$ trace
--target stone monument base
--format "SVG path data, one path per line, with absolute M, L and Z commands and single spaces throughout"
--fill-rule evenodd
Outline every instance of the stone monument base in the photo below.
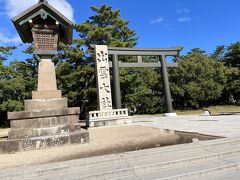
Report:
M 115 110 L 101 111 L 90 111 L 89 114 L 88 121 L 87 123 L 88 127 L 94 127 L 107 126 L 116 125 L 129 124 L 133 123 L 133 120 L 128 115 L 128 109 L 113 109 Z
M 35 111 L 28 111 L 12 112 L 8 112 L 8 120 L 10 120 L 10 126 L 12 129 L 33 128 L 41 128 L 55 126 L 66 124 L 71 124 L 78 123 L 79 119 L 80 109 L 78 108 L 66 108 L 64 109 L 49 110 Z
M 10 130 L 8 135 L 8 139 L 0 142 L 0 153 L 29 150 L 40 149 L 48 147 L 58 146 L 76 143 L 85 143 L 89 142 L 89 134 L 87 130 L 81 129 L 81 125 L 78 123 L 79 121 L 80 108 L 65 108 L 61 109 L 48 110 L 36 111 L 28 111 L 12 112 L 8 112 L 8 118 L 10 121 L 11 130 Z M 56 101 L 61 100 L 58 102 L 66 102 L 65 98 L 61 98 L 56 100 Z M 56 99 L 41 100 L 44 102 L 50 101 L 51 103 Z M 29 103 L 32 103 L 36 100 L 30 100 Z
M 47 90 L 43 91 L 32 91 L 32 99 L 48 99 L 57 98 L 61 98 L 62 96 L 61 90 Z
M 87 130 L 81 129 L 81 125 L 77 123 L 75 124 L 66 124 L 58 126 L 51 127 L 45 128 L 33 128 L 17 129 L 13 129 L 9 132 L 8 136 L 8 140 L 0 141 L 0 153 L 6 153 L 20 151 L 32 150 L 41 149 L 49 147 L 52 147 L 80 143 L 85 143 L 89 142 L 89 135 Z
M 25 111 L 38 111 L 49 110 L 64 109 L 68 108 L 67 102 L 67 98 L 54 98 L 52 99 L 37 99 L 25 100 L 24 103 Z

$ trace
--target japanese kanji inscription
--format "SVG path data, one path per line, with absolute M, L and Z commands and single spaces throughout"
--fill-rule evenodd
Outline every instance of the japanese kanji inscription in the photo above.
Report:
M 98 96 L 99 110 L 103 111 L 106 110 L 112 110 L 112 101 L 111 92 L 110 79 L 109 66 L 108 53 L 107 46 L 105 45 L 96 45 L 95 50 L 96 67 L 97 79 Z

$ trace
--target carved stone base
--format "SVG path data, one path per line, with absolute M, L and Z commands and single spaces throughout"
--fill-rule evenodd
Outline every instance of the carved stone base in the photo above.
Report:
M 38 99 L 26 100 L 24 101 L 25 111 L 38 111 L 49 110 L 66 109 L 68 107 L 67 103 L 67 99 L 65 98 L 57 98 L 53 99 Z
M 15 129 L 11 129 L 8 133 L 8 140 L 15 139 L 20 139 L 37 137 L 42 136 L 48 136 L 64 134 L 69 133 L 80 132 L 81 130 L 81 125 L 78 123 L 74 123 L 76 124 L 65 124 L 63 125 L 44 128 L 31 128 Z
M 44 128 L 28 129 L 14 129 L 9 132 L 9 136 L 8 140 L 0 141 L 0 153 L 6 153 L 18 151 L 34 150 L 39 149 L 43 149 L 43 148 L 59 146 L 73 144 L 85 143 L 89 142 L 89 134 L 87 130 L 81 129 L 81 125 L 79 124 L 74 124 L 70 125 L 66 124 L 61 126 L 55 127 Z
M 32 99 L 47 99 L 58 98 L 62 98 L 62 95 L 61 90 L 47 90 L 43 91 L 32 91 Z
M 31 128 L 39 128 L 48 127 L 66 124 L 71 124 L 78 123 L 79 120 L 80 108 L 68 108 L 64 109 L 53 110 L 33 111 L 28 111 L 12 112 L 8 112 L 8 120 L 10 120 L 10 126 L 12 129 Z

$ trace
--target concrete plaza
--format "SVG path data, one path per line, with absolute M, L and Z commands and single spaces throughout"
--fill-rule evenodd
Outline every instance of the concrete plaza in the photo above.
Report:
M 203 134 L 218 136 L 225 137 L 231 137 L 240 136 L 240 114 L 236 114 L 238 115 L 229 115 L 209 116 L 193 115 L 179 116 L 173 117 L 151 116 L 135 116 L 133 117 L 135 122 L 135 124 L 146 126 L 155 127 L 163 129 L 168 129 L 180 131 L 191 132 L 195 132 Z

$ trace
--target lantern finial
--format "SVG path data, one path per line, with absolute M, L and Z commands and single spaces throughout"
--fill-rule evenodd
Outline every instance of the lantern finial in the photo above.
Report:
M 40 3 L 49 2 L 46 0 L 39 0 Z

